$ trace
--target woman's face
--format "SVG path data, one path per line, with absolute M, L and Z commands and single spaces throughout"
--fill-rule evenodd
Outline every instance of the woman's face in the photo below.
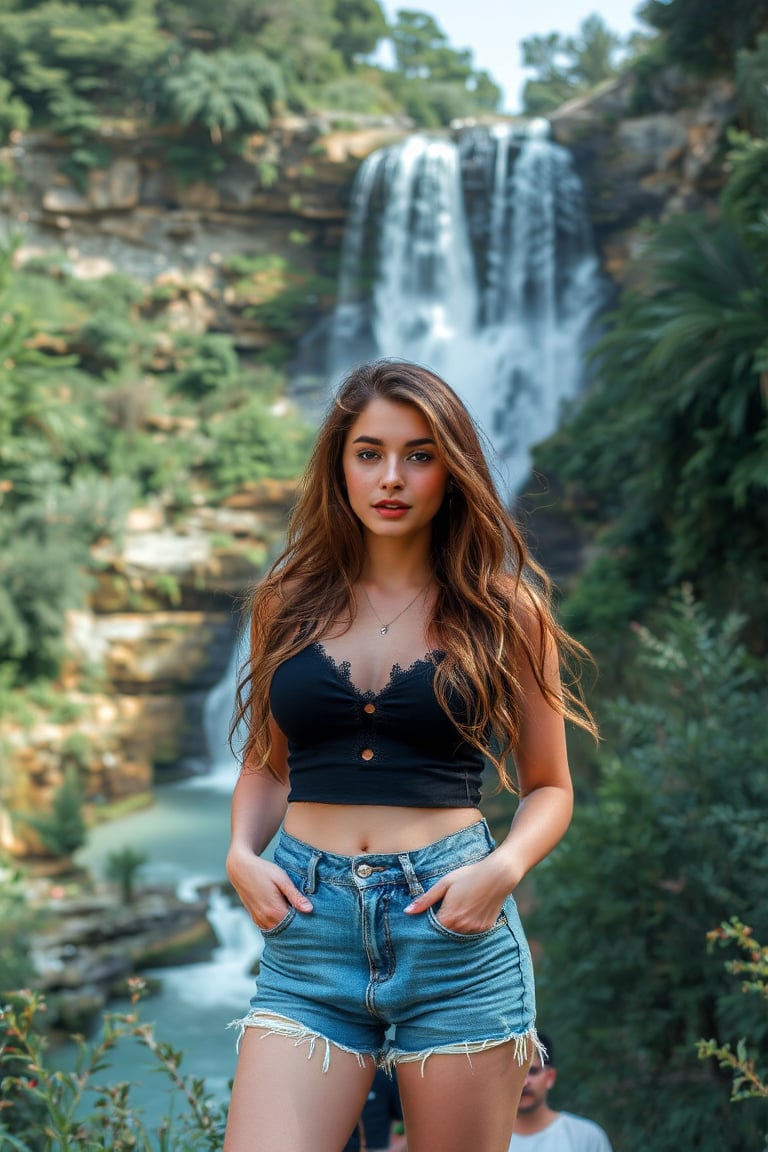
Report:
M 409 404 L 377 397 L 371 400 L 349 429 L 345 440 L 342 462 L 350 506 L 367 531 L 377 536 L 404 538 L 431 530 L 431 523 L 443 501 L 448 480 L 448 471 L 440 457 L 428 421 L 417 408 Z

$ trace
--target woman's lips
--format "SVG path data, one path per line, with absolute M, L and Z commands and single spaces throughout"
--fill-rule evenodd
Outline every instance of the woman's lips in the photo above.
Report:
M 409 505 L 396 501 L 385 501 L 375 504 L 374 508 L 380 516 L 386 519 L 400 519 L 409 509 Z

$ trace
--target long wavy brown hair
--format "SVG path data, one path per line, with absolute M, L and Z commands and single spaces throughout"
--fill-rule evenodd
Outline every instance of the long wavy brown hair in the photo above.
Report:
M 527 660 L 546 699 L 559 714 L 595 735 L 596 726 L 583 697 L 578 669 L 589 653 L 554 620 L 550 580 L 529 553 L 521 533 L 500 498 L 472 418 L 455 392 L 438 375 L 419 365 L 399 360 L 383 360 L 356 367 L 343 381 L 322 424 L 290 518 L 285 547 L 250 598 L 250 651 L 240 675 L 232 733 L 243 722 L 247 733 L 241 753 L 244 771 L 270 766 L 269 691 L 274 670 L 296 652 L 326 635 L 341 619 L 353 619 L 357 608 L 353 588 L 362 573 L 365 554 L 362 528 L 346 497 L 342 457 L 347 431 L 374 397 L 414 406 L 426 419 L 450 478 L 445 499 L 432 524 L 433 582 L 437 591 L 429 630 L 444 656 L 435 669 L 435 695 L 464 738 L 484 753 L 496 767 L 501 787 L 516 789 L 508 766 L 521 729 L 522 691 L 515 671 Z M 545 677 L 545 658 L 555 643 L 564 673 L 561 691 L 555 693 Z M 459 724 L 447 703 L 457 695 L 464 703 L 466 722 Z

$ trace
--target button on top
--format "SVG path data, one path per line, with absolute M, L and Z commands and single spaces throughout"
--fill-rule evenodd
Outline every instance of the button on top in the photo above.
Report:
M 356 873 L 359 877 L 363 878 L 367 878 L 372 875 L 373 869 L 367 864 L 363 863 L 356 866 Z
M 366 761 L 370 761 L 374 757 L 374 753 L 372 749 L 366 747 L 361 753 L 361 758 Z
M 371 714 L 375 713 L 376 709 L 375 705 L 369 702 L 364 705 L 363 709 L 366 714 Z

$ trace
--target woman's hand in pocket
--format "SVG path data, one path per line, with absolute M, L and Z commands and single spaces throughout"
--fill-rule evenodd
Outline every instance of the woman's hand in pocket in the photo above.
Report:
M 313 909 L 312 903 L 294 884 L 286 872 L 274 863 L 247 851 L 231 849 L 227 857 L 227 874 L 241 901 L 257 927 L 268 932 L 281 923 L 291 906 L 301 913 L 311 913 Z

